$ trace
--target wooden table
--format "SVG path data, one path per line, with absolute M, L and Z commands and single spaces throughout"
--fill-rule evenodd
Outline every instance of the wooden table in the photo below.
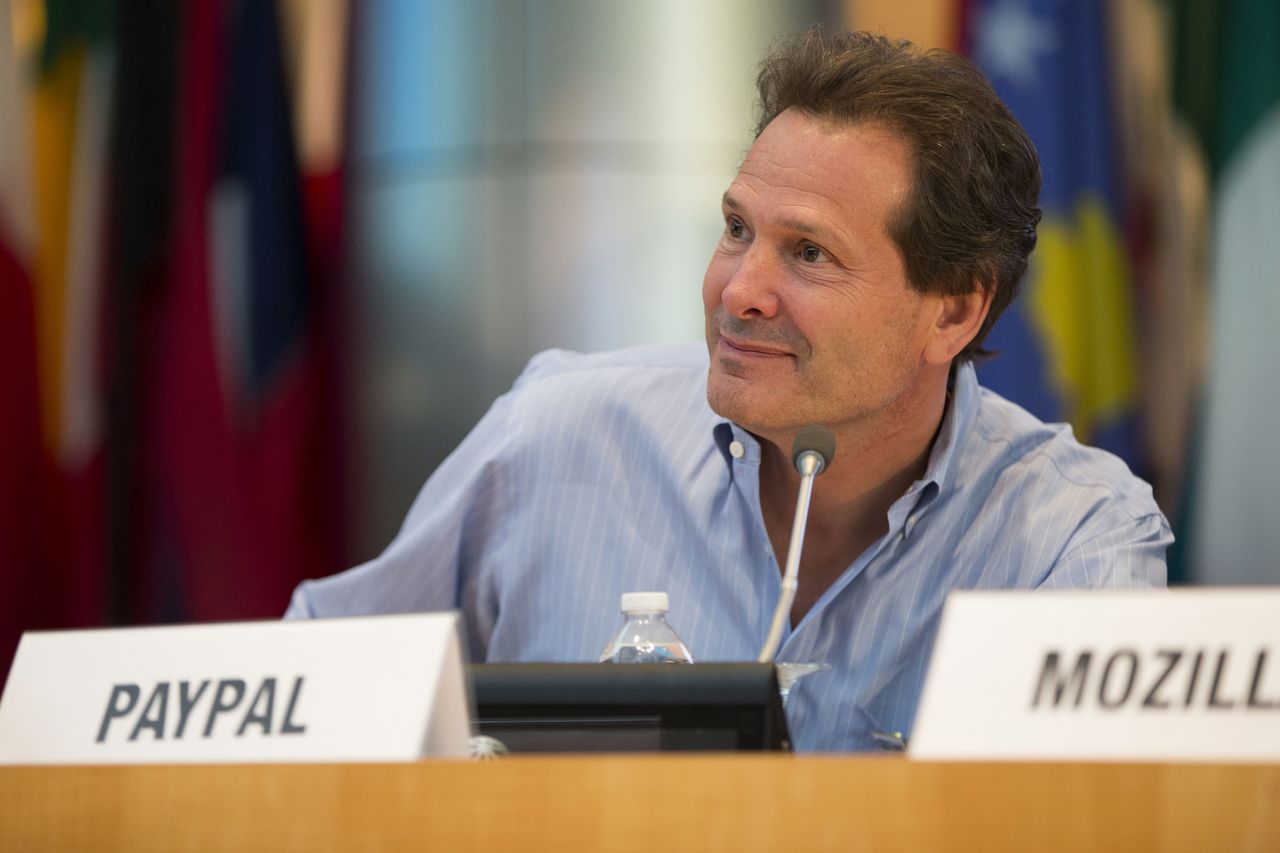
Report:
M 902 758 L 668 754 L 643 756 L 513 757 L 486 763 L 434 761 L 399 765 L 0 767 L 0 851 L 99 851 L 560 850 L 677 851 L 826 850 L 1135 851 L 1280 851 L 1280 765 L 947 764 L 914 762 Z

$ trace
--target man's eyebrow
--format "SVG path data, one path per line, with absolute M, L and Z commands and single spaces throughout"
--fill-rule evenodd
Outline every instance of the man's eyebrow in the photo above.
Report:
M 780 225 L 788 230 L 813 236 L 821 236 L 827 233 L 821 229 L 816 227 L 809 223 L 798 220 L 786 219 L 780 221 Z
M 826 231 L 808 222 L 794 219 L 783 219 L 778 224 L 787 230 L 818 237 L 827 235 Z M 722 197 L 722 206 L 739 212 L 743 208 L 729 192 L 725 192 Z

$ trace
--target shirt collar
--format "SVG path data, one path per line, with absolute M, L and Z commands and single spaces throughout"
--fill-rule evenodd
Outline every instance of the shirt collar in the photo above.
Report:
M 761 457 L 761 448 L 755 436 L 737 424 L 723 419 L 713 427 L 713 437 L 725 461 L 732 480 L 735 461 L 758 465 Z M 732 447 L 736 444 L 737 448 Z
M 980 392 L 973 363 L 966 361 L 956 365 L 953 370 L 948 395 L 948 401 L 938 433 L 933 445 L 921 483 L 934 483 L 939 489 L 946 485 L 953 472 L 965 437 L 970 429 L 976 414 Z

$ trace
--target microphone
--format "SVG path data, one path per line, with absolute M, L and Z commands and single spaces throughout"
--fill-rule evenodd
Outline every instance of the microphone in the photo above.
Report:
M 829 429 L 817 424 L 810 424 L 800 430 L 792 446 L 791 458 L 794 466 L 801 475 L 801 481 L 789 544 L 779 600 L 776 606 L 768 635 L 757 659 L 759 663 L 772 662 L 780 643 L 782 630 L 798 586 L 797 576 L 814 479 L 818 475 L 829 468 L 835 456 L 835 438 Z

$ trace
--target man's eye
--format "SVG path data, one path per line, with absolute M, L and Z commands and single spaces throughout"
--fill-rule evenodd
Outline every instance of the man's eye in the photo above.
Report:
M 801 255 L 804 261 L 813 263 L 822 259 L 823 255 L 822 250 L 815 246 L 811 245 L 805 245 L 802 249 Z
M 727 230 L 730 236 L 736 239 L 741 238 L 745 232 L 745 225 L 739 220 L 735 218 L 730 218 L 727 223 Z

